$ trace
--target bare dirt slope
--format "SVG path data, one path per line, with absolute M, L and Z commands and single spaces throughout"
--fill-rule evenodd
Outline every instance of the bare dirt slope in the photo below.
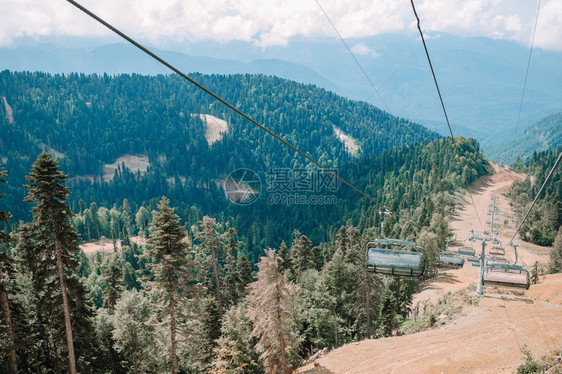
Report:
M 416 334 L 364 341 L 344 346 L 317 360 L 315 368 L 314 363 L 299 369 L 298 373 L 512 373 L 524 361 L 521 350 L 525 344 L 536 358 L 561 347 L 562 338 L 562 273 L 541 277 L 540 284 L 532 286 L 526 293 L 525 297 L 497 294 L 497 290 L 486 289 L 488 297 L 479 297 L 473 305 L 464 304 L 462 313 L 450 323 Z M 498 196 L 500 239 L 505 246 L 513 234 L 517 223 L 505 194 L 515 180 L 524 180 L 525 176 L 498 165 L 493 165 L 497 174 L 482 178 L 473 184 L 462 205 L 452 226 L 459 244 L 473 245 L 476 249 L 479 245 L 469 242 L 470 229 L 483 230 L 490 226 L 485 224 L 491 197 Z M 414 304 L 436 303 L 440 296 L 450 291 L 471 293 L 478 276 L 478 268 L 466 263 L 463 269 L 446 271 L 422 285 L 422 291 L 414 296 Z M 548 249 L 519 242 L 520 263 L 528 267 L 535 262 L 546 263 L 548 259 Z M 513 252 L 506 248 L 506 257 L 513 258 Z
M 85 243 L 80 245 L 80 249 L 88 256 L 93 255 L 97 252 L 112 253 L 115 251 L 121 251 L 121 240 L 116 240 L 115 245 L 111 239 L 103 238 L 94 242 Z M 139 245 L 146 245 L 146 239 L 142 237 L 138 236 L 130 237 L 130 241 Z

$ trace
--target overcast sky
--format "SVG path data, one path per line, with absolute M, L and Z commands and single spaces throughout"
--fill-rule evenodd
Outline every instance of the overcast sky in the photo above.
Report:
M 344 38 L 362 37 L 385 33 L 413 33 L 415 29 L 415 20 L 409 0 L 317 0 L 278 0 L 77 0 L 84 6 L 132 36 L 155 44 L 182 43 L 212 39 L 220 41 L 239 40 L 249 41 L 261 46 L 284 45 L 294 37 L 337 36 L 319 7 L 319 3 Z M 514 40 L 524 45 L 530 45 L 537 8 L 537 0 L 417 0 L 416 5 L 424 32 L 441 31 L 460 35 L 481 36 Z M 0 26 L 0 46 L 10 45 L 18 36 L 105 36 L 111 33 L 64 0 L 0 0 L 0 11 L 3 16 Z M 562 50 L 562 0 L 542 0 L 534 47 L 553 50 Z

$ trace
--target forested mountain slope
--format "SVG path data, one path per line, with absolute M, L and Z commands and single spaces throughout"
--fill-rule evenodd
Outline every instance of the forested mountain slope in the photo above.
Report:
M 267 134 L 230 111 L 199 90 L 174 76 L 151 77 L 136 75 L 103 76 L 78 74 L 54 75 L 39 73 L 15 73 L 4 71 L 0 76 L 1 156 L 10 176 L 11 186 L 20 186 L 32 162 L 43 149 L 53 153 L 59 160 L 62 169 L 75 178 L 99 181 L 104 175 L 104 166 L 129 155 L 140 156 L 149 163 L 144 188 L 131 191 L 130 200 L 144 200 L 168 192 L 166 180 L 180 188 L 210 188 L 210 182 L 224 177 L 237 168 L 244 167 L 263 173 L 271 167 L 304 167 L 305 161 Z M 311 85 L 305 85 L 273 77 L 244 75 L 196 75 L 194 78 L 250 116 L 329 167 L 335 167 L 353 158 L 335 134 L 335 127 L 356 140 L 362 156 L 373 156 L 386 149 L 436 139 L 437 135 L 421 126 L 389 115 L 366 103 L 351 101 Z M 205 126 L 199 114 L 210 114 L 228 123 L 228 133 L 219 141 L 210 146 L 204 137 Z M 112 194 L 107 196 L 87 196 L 101 203 L 113 205 L 123 197 Z M 27 217 L 18 206 L 12 212 L 18 218 Z M 138 169 L 131 167 L 129 171 L 136 175 Z M 20 190 L 18 201 L 24 196 Z M 87 190 L 86 185 L 77 190 Z
M 492 147 L 488 153 L 491 159 L 497 159 L 504 163 L 512 163 L 519 157 L 527 161 L 535 152 L 552 150 L 562 146 L 562 113 L 557 113 L 544 118 L 507 141 Z

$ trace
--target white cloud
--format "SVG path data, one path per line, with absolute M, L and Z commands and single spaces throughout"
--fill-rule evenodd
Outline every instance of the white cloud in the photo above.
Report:
M 251 41 L 263 47 L 286 44 L 293 36 L 329 36 L 338 37 L 314 0 L 202 0 L 196 1 L 176 0 L 157 1 L 149 0 L 79 0 L 81 4 L 124 31 L 134 36 L 155 42 L 164 40 L 187 41 L 211 39 L 225 41 L 233 39 Z M 536 2 L 527 0 L 417 0 L 416 5 L 424 32 L 441 31 L 462 35 L 483 36 L 508 39 L 529 45 L 536 15 Z M 111 33 L 63 0 L 38 1 L 34 0 L 0 0 L 0 11 L 4 16 L 0 26 L 0 45 L 6 45 L 19 36 L 68 35 L 87 36 L 107 35 Z M 364 37 L 383 33 L 412 32 L 415 26 L 413 13 L 409 1 L 383 0 L 357 0 L 352 2 L 344 0 L 318 0 L 332 22 L 344 38 Z M 562 50 L 562 0 L 543 0 L 536 37 L 536 46 L 541 48 Z
M 375 49 L 369 47 L 363 43 L 358 43 L 350 48 L 353 53 L 357 55 L 366 56 L 376 57 L 380 56 L 375 50 Z

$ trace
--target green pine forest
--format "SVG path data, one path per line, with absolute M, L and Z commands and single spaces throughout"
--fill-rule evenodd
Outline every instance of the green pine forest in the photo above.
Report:
M 460 161 L 451 140 L 442 138 L 419 125 L 391 116 L 366 103 L 350 101 L 318 88 L 263 75 L 198 76 L 194 78 L 370 195 L 374 203 L 343 184 L 328 192 L 337 198 L 332 204 L 272 204 L 267 191 L 268 172 L 276 168 L 317 172 L 307 161 L 174 76 L 104 75 L 17 73 L 5 71 L 0 74 L 1 124 L 0 220 L 2 224 L 0 255 L 0 371 L 24 373 L 286 373 L 315 351 L 365 339 L 392 335 L 409 316 L 419 280 L 367 274 L 364 263 L 366 243 L 380 236 L 381 209 L 391 209 L 385 235 L 413 241 L 426 248 L 428 277 L 435 273 L 436 256 L 452 235 L 448 223 L 456 207 L 456 195 L 472 181 L 491 172 L 475 139 L 456 138 Z M 252 205 L 230 204 L 217 182 L 241 166 L 255 171 L 264 183 L 262 194 Z M 150 164 L 145 174 L 120 164 L 111 180 L 103 178 L 103 166 L 125 155 L 147 155 Z M 229 130 L 222 140 L 209 147 L 199 114 L 210 114 L 228 121 Z M 104 237 L 113 240 L 114 252 L 85 256 L 78 245 Z M 334 125 L 357 140 L 361 149 L 358 155 L 350 155 L 332 132 Z M 535 155 L 523 168 L 539 178 L 544 172 L 541 159 L 556 157 L 549 152 Z M 560 189 L 550 188 L 546 197 L 560 200 Z

